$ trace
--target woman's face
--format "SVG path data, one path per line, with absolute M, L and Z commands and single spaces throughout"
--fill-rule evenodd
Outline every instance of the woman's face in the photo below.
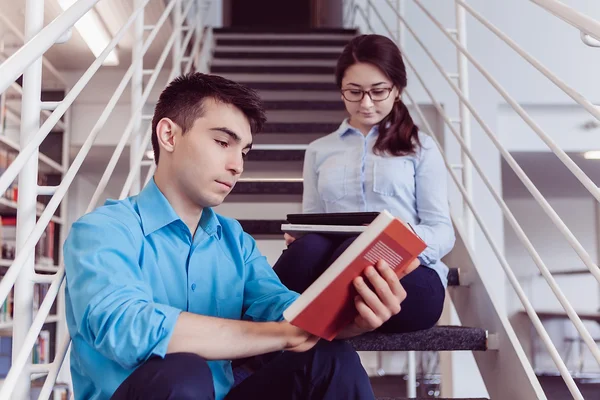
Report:
M 399 92 L 388 77 L 379 68 L 374 65 L 366 63 L 356 63 L 349 67 L 346 71 L 342 81 L 342 99 L 350 116 L 350 124 L 360 130 L 366 135 L 373 126 L 381 122 L 392 110 L 395 101 L 399 96 Z M 371 95 L 365 93 L 363 97 L 363 91 L 369 91 Z

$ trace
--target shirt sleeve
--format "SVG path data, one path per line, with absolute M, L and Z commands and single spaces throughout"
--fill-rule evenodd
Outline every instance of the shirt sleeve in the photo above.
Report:
M 319 194 L 317 185 L 316 158 L 316 152 L 313 146 L 309 146 L 306 150 L 303 167 L 303 188 L 302 205 L 303 213 L 325 213 L 325 208 L 323 202 Z
M 272 321 L 279 321 L 283 319 L 283 311 L 288 308 L 299 295 L 299 294 L 290 290 L 282 284 L 278 277 L 269 264 L 265 256 L 263 256 L 257 248 L 255 240 L 248 233 L 243 232 L 242 242 L 244 255 L 244 260 L 246 272 L 244 288 L 244 299 L 243 303 L 244 319 L 257 322 Z
M 79 334 L 87 344 L 109 359 L 113 360 L 126 369 L 131 369 L 139 365 L 153 355 L 164 357 L 177 319 L 181 311 L 168 305 L 154 303 L 150 288 L 144 281 L 138 260 L 141 246 L 141 238 L 136 239 L 130 229 L 122 222 L 110 216 L 98 213 L 92 213 L 83 217 L 73 225 L 64 246 L 64 251 L 67 291 L 67 300 L 70 304 L 76 326 L 69 326 L 72 335 Z
M 450 252 L 454 245 L 455 235 L 449 212 L 446 176 L 447 172 L 441 154 L 432 139 L 427 136 L 422 140 L 421 155 L 415 172 L 416 200 L 417 212 L 419 219 L 418 225 L 414 227 L 415 231 L 428 246 L 421 254 L 419 258 L 424 265 L 431 265 Z

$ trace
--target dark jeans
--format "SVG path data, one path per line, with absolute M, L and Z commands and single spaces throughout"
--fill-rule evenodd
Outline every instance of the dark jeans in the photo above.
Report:
M 353 400 L 374 399 L 374 395 L 367 375 L 362 366 L 358 356 L 351 346 L 342 341 L 321 341 L 312 349 L 303 353 L 284 352 L 273 358 L 270 362 L 232 389 L 225 400 L 259 399 L 264 400 L 285 400 L 289 399 L 308 400 L 335 400 L 342 399 Z M 164 359 L 156 357 L 147 361 L 130 375 L 119 387 L 111 398 L 113 400 L 211 400 L 215 398 L 214 389 L 211 372 L 205 359 L 194 354 L 186 353 L 167 354 Z
M 356 236 L 309 234 L 294 241 L 282 254 L 274 266 L 275 271 L 284 285 L 300 294 L 330 266 L 354 240 Z M 435 325 L 441 316 L 445 295 L 445 290 L 437 273 L 432 269 L 422 265 L 400 280 L 407 293 L 406 299 L 402 302 L 400 313 L 394 316 L 381 327 L 379 331 L 395 333 L 409 332 L 431 328 Z

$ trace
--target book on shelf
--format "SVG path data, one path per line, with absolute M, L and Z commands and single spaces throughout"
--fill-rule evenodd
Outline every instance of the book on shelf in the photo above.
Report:
M 381 259 L 385 260 L 398 276 L 411 264 L 427 246 L 410 227 L 387 211 L 382 211 L 352 243 L 311 286 L 306 289 L 284 312 L 283 317 L 292 324 L 326 340 L 332 340 L 358 315 L 355 307 L 354 298 L 357 294 L 352 281 L 363 273 L 367 267 L 375 264 Z

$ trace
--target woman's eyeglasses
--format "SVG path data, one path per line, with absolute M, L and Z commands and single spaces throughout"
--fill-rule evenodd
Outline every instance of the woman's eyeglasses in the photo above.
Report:
M 390 95 L 393 88 L 373 88 L 369 90 L 351 89 L 347 89 L 341 90 L 342 95 L 344 99 L 350 102 L 359 102 L 363 99 L 365 94 L 367 94 L 373 102 L 379 102 L 388 99 Z

